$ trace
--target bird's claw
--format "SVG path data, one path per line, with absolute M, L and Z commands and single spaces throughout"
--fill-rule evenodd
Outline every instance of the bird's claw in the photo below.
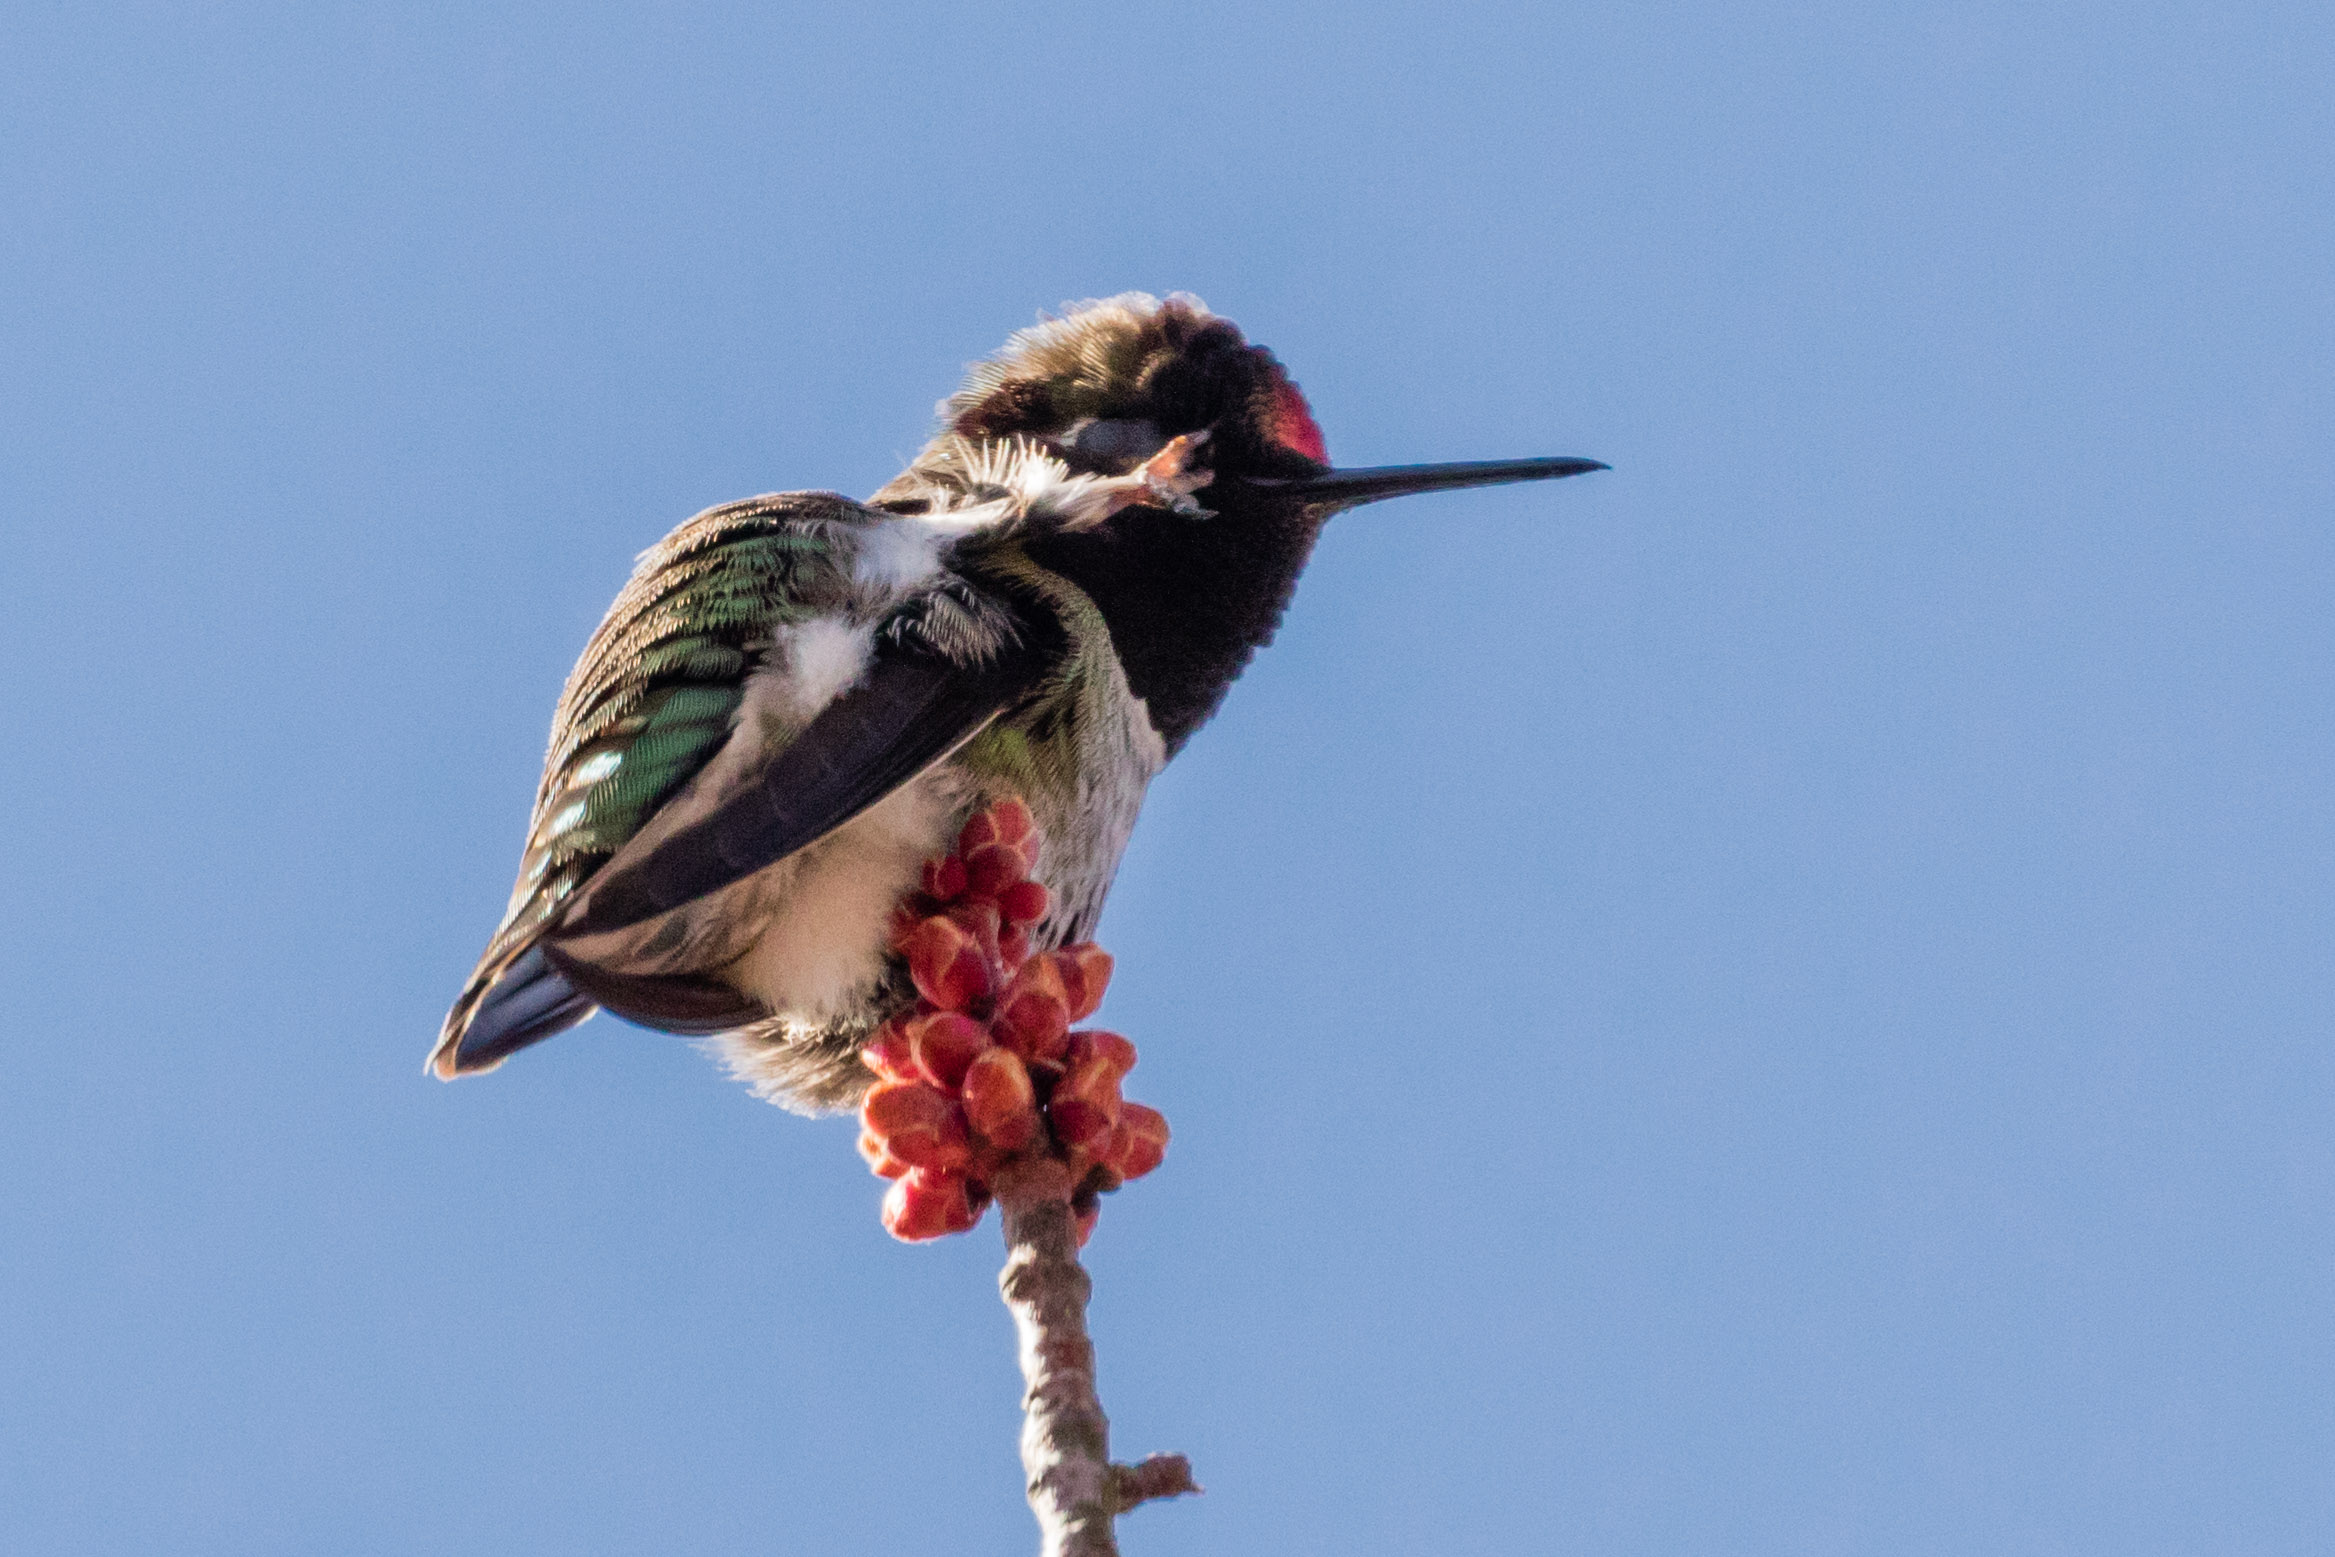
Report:
M 1205 428 L 1172 439 L 1135 473 L 1148 501 L 1180 514 L 1202 516 L 1208 513 L 1191 495 L 1213 481 L 1213 471 L 1192 467 L 1190 456 L 1210 435 Z

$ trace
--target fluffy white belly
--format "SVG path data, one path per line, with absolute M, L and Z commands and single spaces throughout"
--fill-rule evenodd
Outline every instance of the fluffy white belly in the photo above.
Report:
M 732 889 L 749 891 L 756 909 L 769 915 L 750 948 L 721 971 L 720 978 L 762 1003 L 773 1015 L 815 1025 L 849 1014 L 870 994 L 883 975 L 892 915 L 903 898 L 918 886 L 923 862 L 947 851 L 966 806 L 965 788 L 944 766 L 895 792 L 847 825 Z

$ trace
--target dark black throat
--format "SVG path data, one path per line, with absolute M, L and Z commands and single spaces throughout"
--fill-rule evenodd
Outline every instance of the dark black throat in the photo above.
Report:
M 1217 514 L 1195 519 L 1151 510 L 1129 510 L 1095 533 L 1049 535 L 1027 545 L 1033 560 L 1077 584 L 1098 604 L 1133 693 L 1142 699 L 1171 756 L 1215 712 L 1235 678 L 1278 628 L 1326 514 L 1268 500 L 1232 481 L 1198 494 Z

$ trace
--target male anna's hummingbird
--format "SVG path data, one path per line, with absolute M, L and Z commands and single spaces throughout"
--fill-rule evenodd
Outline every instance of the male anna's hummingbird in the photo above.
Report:
M 510 909 L 446 1022 L 430 1064 L 443 1077 L 492 1068 L 516 1050 L 579 1023 L 599 1005 L 648 1028 L 718 1037 L 735 1071 L 772 1099 L 805 1109 L 849 1105 L 869 1081 L 856 1050 L 914 991 L 887 941 L 896 907 L 974 809 L 1011 794 L 1027 801 L 1047 843 L 1037 869 L 1053 905 L 1031 939 L 1041 949 L 1084 939 L 1095 924 L 1149 782 L 1217 707 L 1235 676 L 1273 633 L 1325 520 L 1342 509 L 1406 493 L 1578 474 L 1604 466 L 1568 458 L 1333 470 L 1308 405 L 1272 355 L 1191 298 L 1124 295 L 1024 330 L 941 406 L 942 429 L 903 473 L 865 503 L 827 492 L 776 493 L 700 513 L 647 552 L 584 652 L 562 694 Z

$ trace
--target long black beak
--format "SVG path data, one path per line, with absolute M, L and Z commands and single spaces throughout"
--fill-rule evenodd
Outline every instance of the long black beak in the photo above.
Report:
M 1341 509 L 1399 496 L 1472 487 L 1568 477 L 1611 468 L 1600 461 L 1575 457 L 1549 457 L 1532 459 L 1385 466 L 1331 471 L 1319 476 L 1285 480 L 1253 479 L 1248 483 L 1286 501 L 1293 499 L 1312 506 Z

